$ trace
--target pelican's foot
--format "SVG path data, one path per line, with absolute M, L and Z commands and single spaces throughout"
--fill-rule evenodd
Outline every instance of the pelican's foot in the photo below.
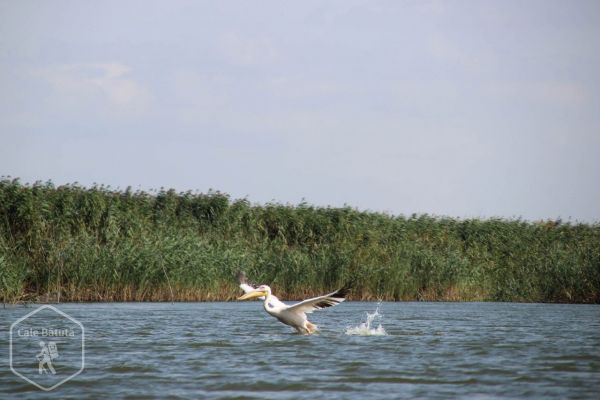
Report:
M 306 325 L 305 326 L 308 332 L 307 334 L 312 334 L 318 331 L 318 327 L 310 322 L 307 321 Z

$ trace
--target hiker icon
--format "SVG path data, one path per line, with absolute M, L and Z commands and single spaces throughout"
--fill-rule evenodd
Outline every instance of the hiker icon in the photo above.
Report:
M 39 363 L 38 372 L 40 375 L 44 373 L 49 373 L 44 366 L 45 364 L 54 376 L 56 373 L 52 361 L 59 356 L 57 348 L 56 343 L 51 341 L 47 344 L 43 341 L 40 341 L 39 344 L 42 349 L 36 356 Z

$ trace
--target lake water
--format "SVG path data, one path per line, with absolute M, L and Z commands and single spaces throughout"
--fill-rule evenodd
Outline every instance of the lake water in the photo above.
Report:
M 2 361 L 0 367 L 0 398 L 44 399 L 49 398 L 97 399 L 196 398 L 323 399 L 386 399 L 419 398 L 435 399 L 480 398 L 599 399 L 600 390 L 600 306 L 496 303 L 383 303 L 379 305 L 380 316 L 374 315 L 378 303 L 349 302 L 310 314 L 310 319 L 320 327 L 320 333 L 310 336 L 298 335 L 265 313 L 261 301 L 224 303 L 147 303 L 61 304 L 56 307 L 80 321 L 85 328 L 85 368 L 82 373 L 49 392 L 43 391 L 13 374 L 9 367 L 9 326 L 38 306 L 8 306 L 0 311 Z M 59 346 L 63 355 L 54 361 L 57 373 L 65 370 L 68 348 Z M 32 352 L 23 368 L 38 377 L 38 364 Z M 366 326 L 369 312 L 373 320 Z

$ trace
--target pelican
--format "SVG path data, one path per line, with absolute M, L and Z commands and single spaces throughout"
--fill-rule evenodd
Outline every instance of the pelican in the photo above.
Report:
M 245 294 L 252 292 L 257 289 L 256 288 L 256 287 L 248 283 L 247 278 L 245 272 L 241 271 L 239 271 L 237 275 L 237 278 L 239 282 L 239 287 L 243 290 Z M 256 298 L 259 300 L 263 300 L 266 298 L 263 296 Z
M 324 308 L 336 305 L 344 301 L 349 291 L 348 289 L 343 288 L 329 294 L 313 298 L 308 299 L 292 305 L 283 304 L 276 296 L 272 295 L 270 286 L 262 285 L 250 292 L 248 292 L 237 299 L 242 300 L 264 297 L 264 308 L 267 313 L 276 318 L 281 322 L 296 329 L 298 333 L 305 334 L 311 334 L 318 330 L 317 326 L 308 321 L 306 314 Z

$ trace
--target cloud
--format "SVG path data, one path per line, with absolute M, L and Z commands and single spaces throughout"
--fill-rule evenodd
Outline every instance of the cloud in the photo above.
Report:
M 236 33 L 229 32 L 223 35 L 219 42 L 219 49 L 228 61 L 236 65 L 247 66 L 265 65 L 274 62 L 276 57 L 276 53 L 270 41 L 264 36 L 250 38 L 241 36 Z
M 493 60 L 489 60 L 489 55 L 484 51 L 480 51 L 476 52 L 468 50 L 468 46 L 461 44 L 458 41 L 451 39 L 445 32 L 437 31 L 430 34 L 427 40 L 427 50 L 434 60 L 443 63 L 444 67 L 451 66 L 457 66 L 471 73 L 480 70 L 485 65 L 489 65 Z
M 571 106 L 575 107 L 583 105 L 589 100 L 589 96 L 584 87 L 577 83 L 569 81 L 525 81 L 523 82 L 496 82 L 490 85 L 488 90 L 491 94 L 502 97 L 517 98 L 522 98 L 537 103 L 553 104 L 559 106 Z
M 54 94 L 58 96 L 60 101 L 68 106 L 100 100 L 106 104 L 113 110 L 126 113 L 140 114 L 146 111 L 152 99 L 149 90 L 131 77 L 132 68 L 117 62 L 107 63 L 79 64 L 66 64 L 47 67 L 33 70 L 32 74 L 50 84 Z
M 209 73 L 187 69 L 180 69 L 171 76 L 170 89 L 166 96 L 172 100 L 174 120 L 186 125 L 201 124 L 214 124 L 220 128 L 247 131 L 264 131 L 266 122 L 272 119 L 274 114 L 287 112 L 291 107 L 295 110 L 310 110 L 323 107 L 333 103 L 333 99 L 346 89 L 337 82 L 300 77 L 293 75 L 276 74 L 264 76 L 257 75 L 251 82 L 233 74 L 221 73 Z
M 427 14 L 432 15 L 439 16 L 443 15 L 446 11 L 446 6 L 444 2 L 437 0 L 430 0 L 428 1 L 418 1 L 414 6 L 417 11 L 427 15 Z

